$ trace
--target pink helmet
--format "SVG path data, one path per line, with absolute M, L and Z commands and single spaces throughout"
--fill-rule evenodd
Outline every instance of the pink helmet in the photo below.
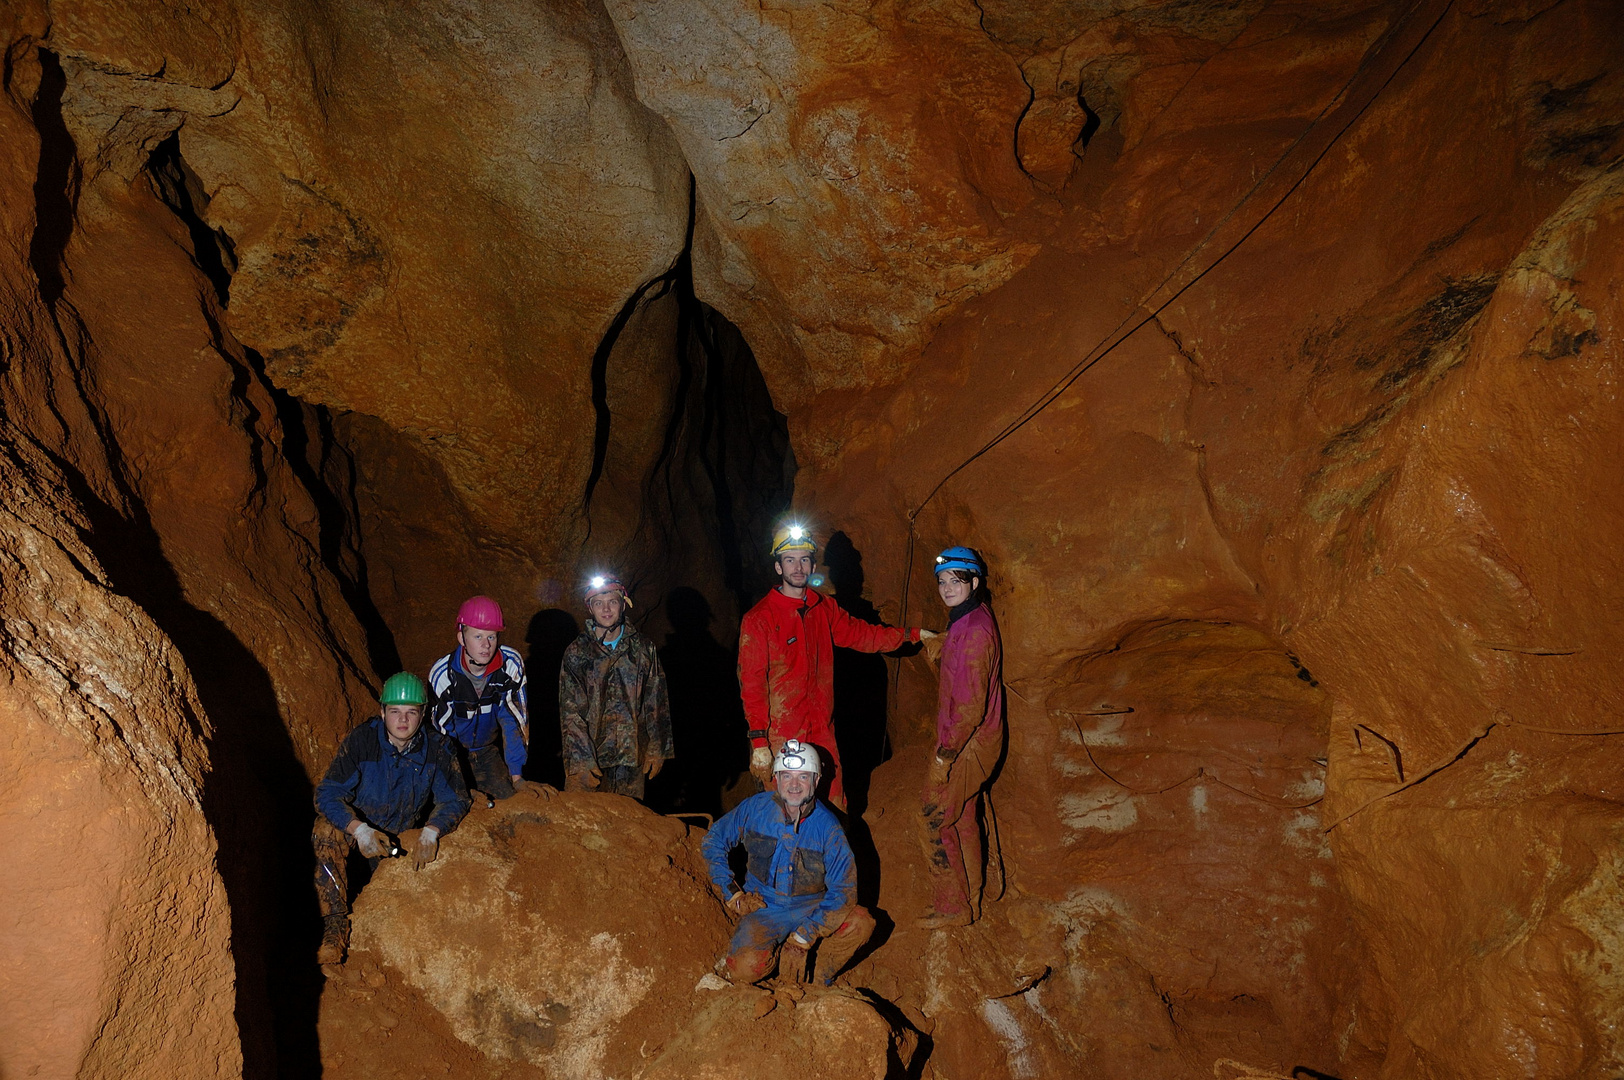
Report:
M 505 626 L 502 612 L 497 602 L 486 596 L 474 596 L 465 601 L 460 607 L 457 617 L 459 628 L 464 626 L 476 629 L 490 631 L 504 631 Z

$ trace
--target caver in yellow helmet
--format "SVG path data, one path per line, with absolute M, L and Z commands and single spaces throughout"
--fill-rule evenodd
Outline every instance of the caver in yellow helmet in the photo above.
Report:
M 774 558 L 786 553 L 795 552 L 816 553 L 817 545 L 809 530 L 799 524 L 790 523 L 779 528 L 774 536 L 770 556 Z

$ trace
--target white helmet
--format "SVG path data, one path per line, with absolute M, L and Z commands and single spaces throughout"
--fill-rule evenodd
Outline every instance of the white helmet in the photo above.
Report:
M 821 764 L 817 749 L 794 738 L 786 741 L 774 760 L 772 771 L 774 775 L 782 771 L 799 772 L 810 772 L 816 775 L 821 775 Z

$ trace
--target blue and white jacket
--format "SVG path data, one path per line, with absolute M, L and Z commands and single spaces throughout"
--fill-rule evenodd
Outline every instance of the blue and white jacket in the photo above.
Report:
M 856 875 L 854 859 L 842 827 L 830 809 L 815 799 L 812 811 L 796 825 L 786 820 L 786 808 L 774 792 L 761 792 L 745 800 L 717 821 L 703 841 L 702 848 L 713 881 L 727 898 L 739 889 L 727 859 L 732 850 L 742 843 L 748 853 L 745 890 L 759 895 L 770 908 L 806 908 L 806 913 L 794 931 L 809 941 L 837 931 L 847 910 L 856 903 Z
M 501 645 L 498 656 L 493 658 L 493 670 L 482 694 L 475 694 L 474 685 L 461 666 L 461 647 L 434 663 L 429 676 L 430 701 L 428 715 L 434 728 L 470 751 L 495 744 L 500 736 L 510 775 L 520 775 L 527 758 L 528 720 L 526 678 L 523 660 L 515 649 Z

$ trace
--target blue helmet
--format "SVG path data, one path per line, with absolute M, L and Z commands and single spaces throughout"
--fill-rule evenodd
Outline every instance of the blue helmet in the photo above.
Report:
M 945 570 L 962 570 L 970 572 L 979 577 L 985 578 L 986 574 L 979 554 L 969 547 L 961 546 L 953 546 L 942 551 L 936 558 L 933 573 L 938 573 Z

